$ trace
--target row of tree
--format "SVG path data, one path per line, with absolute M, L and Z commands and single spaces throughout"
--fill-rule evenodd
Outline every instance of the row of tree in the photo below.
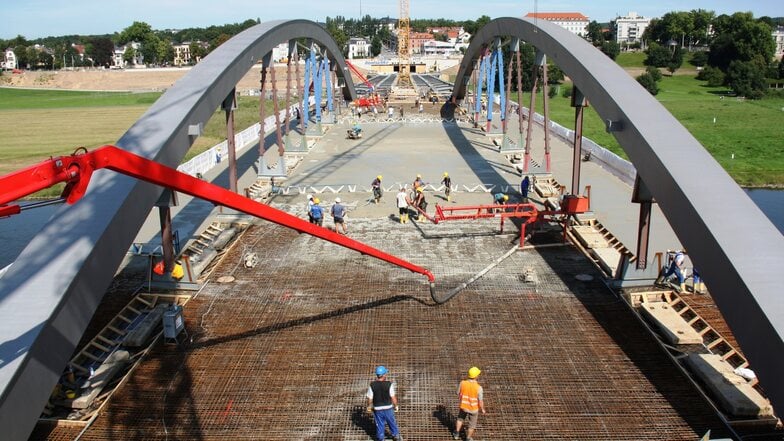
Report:
M 59 69 L 67 67 L 111 67 L 115 48 L 131 42 L 140 43 L 139 54 L 130 46 L 122 56 L 127 62 L 141 54 L 147 64 L 162 65 L 171 65 L 174 61 L 173 45 L 191 42 L 189 47 L 192 59 L 196 60 L 204 56 L 236 34 L 259 23 L 259 19 L 250 19 L 245 22 L 205 28 L 192 28 L 174 31 L 167 30 L 159 31 L 154 30 L 145 22 L 135 22 L 120 32 L 110 35 L 86 36 L 72 35 L 28 40 L 21 35 L 9 40 L 0 40 L 0 49 L 10 48 L 14 51 L 19 67 L 35 69 Z M 84 56 L 78 53 L 77 46 L 84 46 Z
M 715 16 L 714 12 L 699 9 L 686 12 L 671 12 L 658 19 L 654 19 L 642 37 L 650 41 L 645 62 L 648 66 L 665 68 L 673 74 L 682 65 L 685 50 L 698 50 L 692 56 L 690 62 L 701 70 L 697 78 L 715 86 L 726 85 L 737 95 L 755 99 L 763 97 L 768 89 L 768 79 L 781 79 L 784 66 L 781 61 L 776 61 L 774 57 L 776 45 L 772 34 L 774 27 L 784 22 L 783 18 L 773 19 L 767 17 L 755 18 L 751 12 L 740 12 L 729 15 Z

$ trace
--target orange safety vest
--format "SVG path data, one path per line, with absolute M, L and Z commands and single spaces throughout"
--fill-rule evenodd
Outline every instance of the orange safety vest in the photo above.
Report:
M 467 412 L 474 413 L 479 412 L 479 400 L 478 398 L 480 386 L 478 382 L 470 380 L 463 380 L 460 384 L 459 393 L 461 401 L 459 408 Z

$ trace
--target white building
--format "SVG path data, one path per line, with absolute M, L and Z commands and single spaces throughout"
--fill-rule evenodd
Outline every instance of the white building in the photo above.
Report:
M 778 26 L 772 33 L 776 45 L 775 56 L 780 59 L 784 56 L 784 26 Z
M 459 52 L 461 48 L 467 48 L 469 46 L 471 38 L 471 34 L 464 30 L 459 33 L 455 43 L 455 49 Z
M 370 47 L 366 39 L 362 38 L 350 38 L 348 45 L 348 59 L 361 58 L 365 58 L 369 57 L 371 52 Z
M 18 68 L 18 63 L 17 59 L 13 50 L 9 48 L 5 50 L 4 55 L 5 53 L 4 61 L 0 67 L 6 70 L 12 70 Z
M 616 18 L 616 42 L 621 43 L 630 43 L 639 42 L 646 28 L 649 26 L 651 19 L 640 16 L 635 12 L 629 12 L 627 16 Z
M 430 40 L 423 44 L 423 51 L 425 55 L 442 55 L 446 56 L 453 55 L 458 51 L 452 43 L 448 42 L 443 42 L 434 40 Z
M 121 69 L 127 67 L 145 67 L 143 60 L 144 58 L 140 51 L 141 44 L 137 42 L 132 42 L 120 47 L 115 47 L 113 55 L 113 63 L 111 68 L 116 69 Z M 129 48 L 134 49 L 134 56 L 130 63 L 130 66 L 128 66 L 129 63 L 125 61 L 124 57 Z
M 172 45 L 174 51 L 174 55 L 173 64 L 178 67 L 185 65 L 189 65 L 191 61 L 190 42 L 183 42 L 182 44 Z
M 284 42 L 274 47 L 272 51 L 272 63 L 282 63 L 288 61 L 289 52 L 288 54 L 289 48 L 289 42 Z
M 554 24 L 558 25 L 579 36 L 584 37 L 587 35 L 587 27 L 589 23 L 589 18 L 578 12 L 540 12 L 536 13 L 528 13 L 525 17 L 527 18 L 550 21 Z

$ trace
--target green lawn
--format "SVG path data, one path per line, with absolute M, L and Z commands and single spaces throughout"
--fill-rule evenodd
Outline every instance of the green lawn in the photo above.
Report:
M 747 186 L 784 186 L 784 102 L 783 98 L 768 98 L 761 100 L 740 100 L 727 95 L 727 90 L 723 88 L 708 87 L 702 82 L 689 75 L 676 75 L 672 77 L 666 76 L 659 82 L 660 92 L 656 97 L 717 160 L 740 185 Z M 589 108 L 584 117 L 584 135 L 623 157 L 627 157 L 613 136 L 605 131 L 603 122 L 593 109 Z M 557 96 L 550 100 L 550 118 L 569 129 L 574 127 L 574 109 L 570 107 L 570 99 Z M 537 110 L 541 113 L 541 95 L 538 96 Z M 523 103 L 527 103 L 530 95 L 526 95 Z
M 102 107 L 133 106 L 150 106 L 162 94 L 157 92 L 138 93 L 122 92 L 90 92 L 55 90 L 44 90 L 0 88 L 0 110 L 46 109 L 67 108 Z

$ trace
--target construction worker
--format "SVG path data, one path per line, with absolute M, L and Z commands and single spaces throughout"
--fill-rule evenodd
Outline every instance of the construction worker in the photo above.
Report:
M 473 435 L 477 424 L 479 411 L 486 413 L 483 397 L 483 389 L 476 379 L 481 373 L 480 369 L 476 367 L 471 367 L 468 371 L 468 379 L 461 381 L 458 388 L 459 406 L 459 410 L 455 430 L 452 434 L 453 439 L 459 439 L 460 433 L 465 421 L 467 422 L 466 441 L 473 441 Z
M 408 208 L 412 203 L 411 199 L 406 193 L 405 188 L 401 187 L 397 195 L 396 200 L 397 206 L 399 210 L 399 219 L 400 223 L 406 223 L 408 220 Z
M 498 193 L 494 194 L 494 204 L 497 205 L 506 205 L 509 199 L 509 196 L 503 193 Z M 503 211 L 503 208 L 500 208 L 496 211 Z
M 378 175 L 371 184 L 372 189 L 373 193 L 374 203 L 378 204 L 382 197 L 383 193 L 383 189 L 381 185 L 382 179 L 382 175 Z
M 683 273 L 683 265 L 685 261 L 686 250 L 679 250 L 674 253 L 668 269 L 659 276 L 655 282 L 655 285 L 662 285 L 673 273 L 677 276 L 679 284 L 679 292 L 682 293 L 686 291 L 685 280 Z
M 306 198 L 307 200 L 306 212 L 307 212 L 308 219 L 310 223 L 314 223 L 313 218 L 311 214 L 311 210 L 313 203 L 313 197 L 311 194 L 307 194 Z
M 421 174 L 417 174 L 415 179 L 412 184 L 413 190 L 416 191 L 416 189 L 424 186 L 424 182 L 423 182 Z
M 323 210 L 321 206 L 320 207 L 320 202 L 319 198 L 314 198 L 312 207 L 311 205 L 310 213 L 313 219 L 313 223 L 319 226 L 323 226 Z
M 379 366 L 375 368 L 376 380 L 372 381 L 369 386 L 366 395 L 368 401 L 367 412 L 373 414 L 376 427 L 376 441 L 385 441 L 385 429 L 388 424 L 391 433 L 395 441 L 402 441 L 396 421 L 395 414 L 398 410 L 398 403 L 395 391 L 395 384 L 385 378 L 388 371 L 384 366 Z
M 526 175 L 522 180 L 520 185 L 521 195 L 524 202 L 528 202 L 528 194 L 530 187 L 530 181 L 529 176 Z
M 451 190 L 451 179 L 449 176 L 448 172 L 444 172 L 443 174 L 443 178 L 441 182 L 445 187 L 444 190 L 447 202 L 451 200 L 450 196 Z
M 340 234 L 340 229 L 343 229 L 343 234 L 347 234 L 347 227 L 345 222 L 346 208 L 341 204 L 341 200 L 338 196 L 336 199 L 335 197 L 335 202 L 331 208 L 331 215 L 333 219 L 335 226 L 335 232 Z
M 417 220 L 422 222 L 424 219 L 424 212 L 426 212 L 427 203 L 425 197 L 422 187 L 416 187 L 416 197 L 414 200 L 414 206 L 420 210 Z

